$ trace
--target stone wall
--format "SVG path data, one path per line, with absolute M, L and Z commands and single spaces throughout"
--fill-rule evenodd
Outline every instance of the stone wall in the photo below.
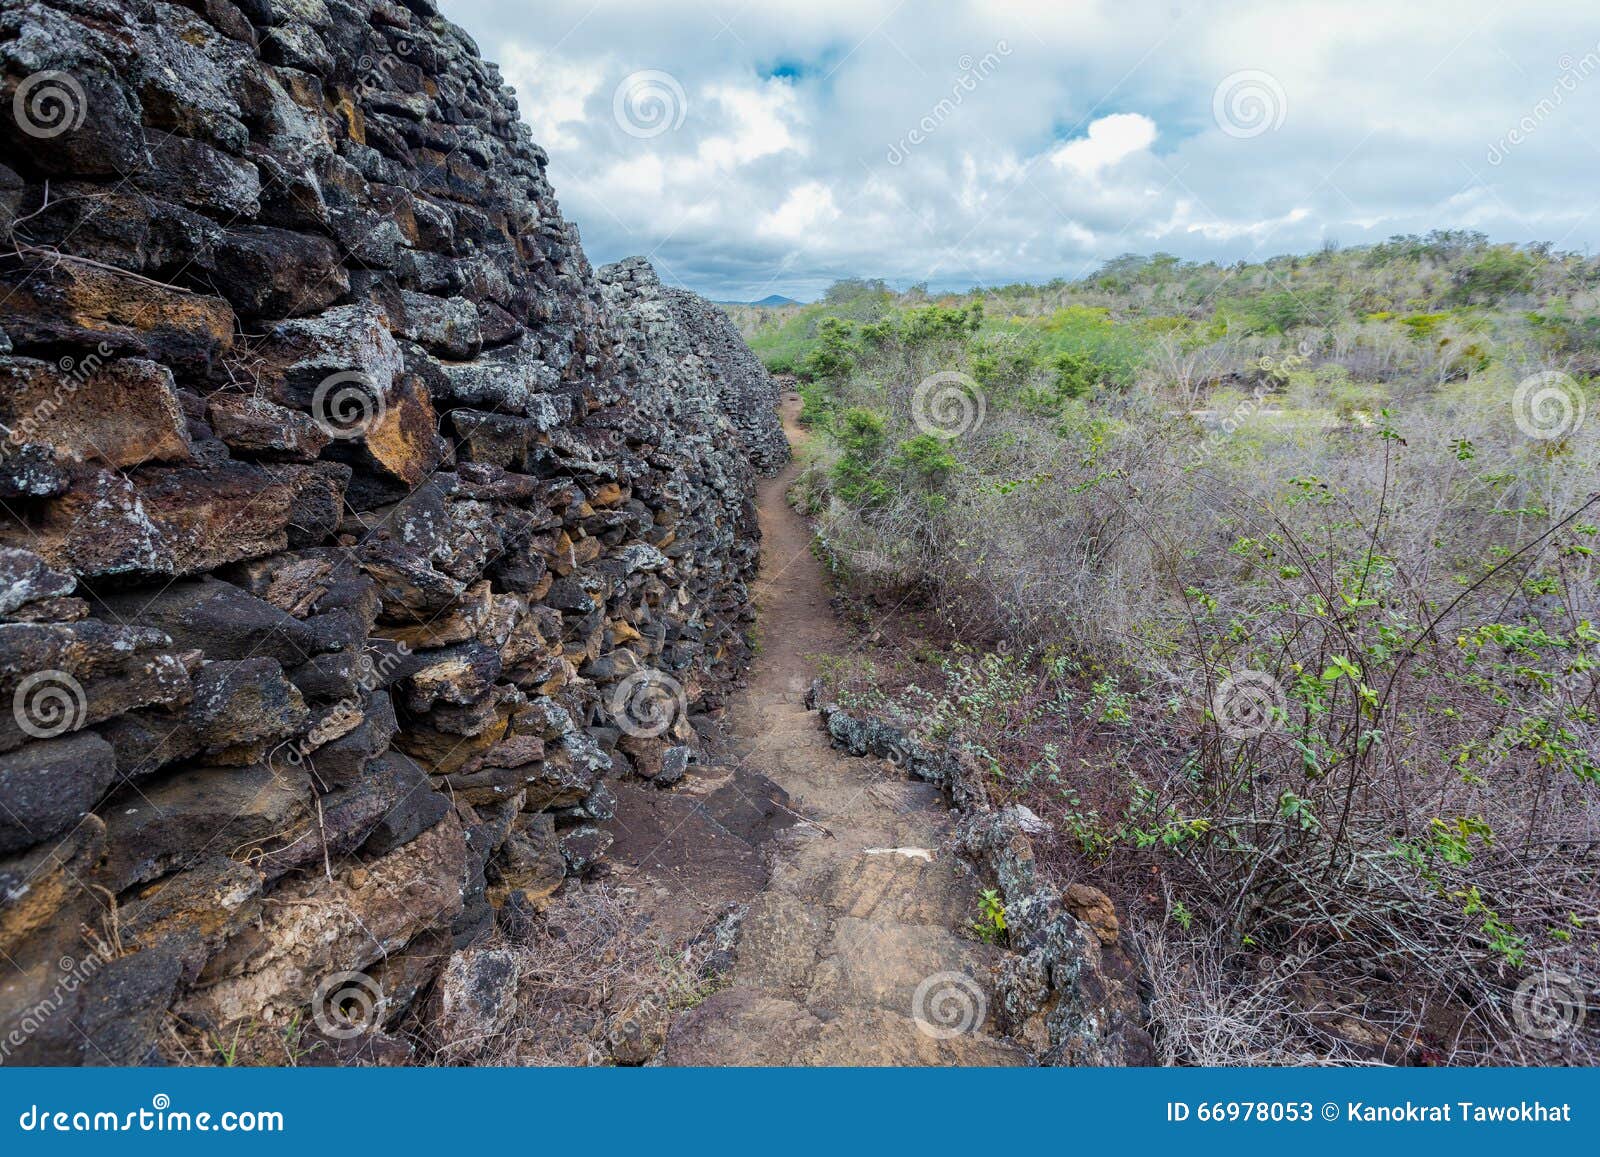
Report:
M 746 581 L 756 562 L 753 478 L 786 457 L 770 382 L 714 307 L 659 283 L 638 259 L 593 274 L 498 72 L 428 0 L 7 0 L 0 14 L 0 229 L 0 941 L 0 1063 L 137 1063 L 157 1058 L 166 1043 L 247 1024 L 403 1058 L 401 1042 L 344 1028 L 458 1019 L 460 994 L 492 983 L 506 961 L 475 947 L 496 924 L 514 921 L 603 852 L 609 776 L 673 780 L 693 747 L 695 713 L 710 710 L 748 653 Z
M 830 700 L 820 679 L 807 691 L 808 706 L 818 711 L 833 742 L 853 755 L 886 758 L 911 776 L 940 785 L 961 818 L 958 829 L 959 848 L 997 892 L 1005 911 L 1007 955 L 993 978 L 998 1025 L 1046 1065 L 1113 1067 L 1153 1065 L 1157 1055 L 1147 1030 L 1139 971 L 1122 940 L 1120 922 L 1110 898 L 1085 882 L 1054 884 L 1038 866 L 1031 838 L 1048 830 L 1044 822 L 1020 804 L 996 808 L 989 796 L 986 771 L 969 754 L 949 743 L 926 742 L 907 729 L 881 717 L 855 715 Z

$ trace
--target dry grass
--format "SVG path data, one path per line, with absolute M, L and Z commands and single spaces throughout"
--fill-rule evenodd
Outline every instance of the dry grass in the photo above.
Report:
M 1152 1010 L 1170 1060 L 1243 1062 L 1580 1063 L 1600 1057 L 1593 1031 L 1548 1041 L 1518 1031 L 1508 1012 L 1515 987 L 1541 975 L 1564 976 L 1592 995 L 1600 940 L 1600 544 L 1600 420 L 1542 442 L 1519 431 L 1510 402 L 1524 366 L 1499 365 L 1466 379 L 1352 387 L 1345 372 L 1297 371 L 1274 382 L 1276 418 L 1250 407 L 1218 437 L 1195 428 L 1159 390 L 1068 405 L 1048 418 L 991 397 L 987 421 L 949 446 L 959 466 L 936 486 L 920 485 L 884 453 L 888 497 L 852 505 L 829 493 L 831 458 L 819 457 L 806 482 L 831 554 L 860 591 L 925 591 L 945 654 L 893 698 L 904 723 L 971 748 L 1011 794 L 1054 823 L 1057 870 L 1104 886 L 1132 916 L 1161 980 Z M 917 433 L 904 402 L 919 365 L 867 365 L 839 389 L 840 404 L 869 405 L 886 417 L 888 448 Z M 1229 676 L 1259 670 L 1278 695 L 1274 713 L 1246 735 L 1230 731 L 1217 699 Z M 1351 405 L 1364 391 L 1388 414 Z M 871 679 L 839 672 L 862 695 Z M 1300 960 L 1290 975 L 1262 964 Z
M 433 1054 L 433 1063 L 515 1066 L 597 1066 L 646 1063 L 661 1046 L 672 1014 L 695 1005 L 715 990 L 715 982 L 706 978 L 703 970 L 715 936 L 676 951 L 662 944 L 636 916 L 627 897 L 605 881 L 573 882 L 515 939 L 498 934 L 486 947 L 508 948 L 516 955 L 519 977 L 515 1016 L 497 1037 Z

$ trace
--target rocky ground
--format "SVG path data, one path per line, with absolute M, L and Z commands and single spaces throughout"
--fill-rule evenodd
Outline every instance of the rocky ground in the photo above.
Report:
M 1121 945 L 1115 914 L 1105 896 L 1083 885 L 1057 895 L 1035 873 L 1025 814 L 990 807 L 980 774 L 950 753 L 931 748 L 876 720 L 859 720 L 817 699 L 819 660 L 843 656 L 864 644 L 837 617 L 809 524 L 786 501 L 797 465 L 760 485 L 762 559 L 754 589 L 760 644 L 747 684 L 729 701 L 732 761 L 698 811 L 707 828 L 693 840 L 665 839 L 638 863 L 658 909 L 726 915 L 716 991 L 672 1019 L 660 1060 L 677 1065 L 979 1065 L 1151 1063 L 1136 973 Z M 739 845 L 718 835 L 720 818 L 767 817 L 768 825 L 738 824 L 740 843 L 755 837 L 769 868 L 758 891 L 747 873 L 708 871 L 706 849 Z M 1013 923 L 1005 934 L 980 935 L 984 889 L 1004 902 Z M 799 396 L 790 392 L 784 400 L 785 429 L 793 443 L 804 443 Z
M 763 770 L 803 819 L 784 829 L 770 879 L 742 913 L 726 986 L 675 1020 L 667 1038 L 665 1060 L 680 1065 L 1020 1064 L 1025 1052 L 1001 1038 L 990 1017 L 989 977 L 1002 952 L 964 931 L 978 913 L 979 882 L 973 869 L 954 852 L 954 815 L 937 786 L 912 781 L 888 761 L 855 758 L 836 748 L 806 698 L 816 656 L 848 650 L 851 641 L 834 616 L 821 566 L 811 550 L 811 530 L 784 499 L 794 468 L 762 484 L 763 558 L 755 590 L 761 646 L 747 687 L 734 698 L 730 713 L 740 765 Z M 788 410 L 792 423 L 799 401 L 791 397 Z

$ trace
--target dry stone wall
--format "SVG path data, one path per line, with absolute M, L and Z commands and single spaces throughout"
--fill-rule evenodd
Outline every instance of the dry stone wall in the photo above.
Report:
M 340 1018 L 483 1028 L 479 996 L 503 990 L 514 963 L 480 943 L 604 854 L 610 778 L 629 774 L 669 785 L 693 756 L 697 713 L 712 710 L 747 654 L 748 580 L 756 561 L 753 477 L 785 459 L 772 384 L 716 309 L 661 285 L 641 260 L 592 272 L 498 71 L 429 0 L 5 0 L 0 16 L 0 958 L 0 1063 L 151 1062 L 173 1036 L 298 1023 L 333 1056 L 359 1046 Z M 365 1032 L 359 1048 L 404 1060 L 403 1041 Z
M 968 753 L 948 743 L 929 743 L 889 719 L 854 715 L 830 700 L 820 679 L 808 690 L 807 705 L 818 711 L 833 742 L 853 755 L 886 758 L 911 776 L 940 785 L 959 814 L 958 846 L 994 887 L 1005 908 L 1007 953 L 993 978 L 998 1025 L 1046 1065 L 1087 1066 L 1144 1066 L 1156 1063 L 1155 1047 L 1148 1033 L 1139 972 L 1122 939 L 1119 919 L 1110 898 L 1084 881 L 1060 887 L 1048 880 L 1035 859 L 1032 838 L 1048 829 L 1029 809 L 1018 805 L 996 807 L 990 799 L 986 773 Z

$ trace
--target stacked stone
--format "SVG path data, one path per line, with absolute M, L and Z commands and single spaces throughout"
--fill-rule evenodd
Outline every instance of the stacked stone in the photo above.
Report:
M 449 1020 L 449 984 L 514 986 L 515 974 L 473 946 L 498 921 L 518 919 L 603 850 L 609 774 L 675 779 L 694 750 L 689 711 L 710 709 L 746 654 L 747 582 L 756 558 L 753 475 L 782 461 L 771 385 L 693 296 L 664 292 L 642 262 L 625 278 L 593 275 L 498 72 L 428 0 L 48 0 L 0 12 L 0 229 L 0 703 L 0 1059 L 14 1064 L 149 1061 L 164 1032 L 288 1023 L 325 998 L 329 979 L 353 972 L 378 996 L 363 1042 L 428 1009 Z
M 728 314 L 696 294 L 676 288 L 665 291 L 680 333 L 688 340 L 687 355 L 696 359 L 701 367 L 718 384 L 720 405 L 759 472 L 774 473 L 790 459 L 790 447 L 780 425 L 768 421 L 767 415 L 776 411 L 780 402 L 778 387 L 758 358 L 744 341 Z
M 990 801 L 986 772 L 970 754 L 947 743 L 927 743 L 897 722 L 869 715 L 857 717 L 829 700 L 821 680 L 814 682 L 806 697 L 835 743 L 855 755 L 887 759 L 913 777 L 939 784 L 960 816 L 957 844 L 986 880 L 994 883 L 1004 905 L 1009 952 L 993 976 L 997 1024 L 1047 1065 L 1117 1067 L 1154 1065 L 1156 1053 L 1146 1025 L 1139 971 L 1122 940 L 1119 920 L 1110 897 L 1083 881 L 1057 887 L 1037 865 L 1032 840 L 1049 828 L 1024 805 L 997 807 Z

